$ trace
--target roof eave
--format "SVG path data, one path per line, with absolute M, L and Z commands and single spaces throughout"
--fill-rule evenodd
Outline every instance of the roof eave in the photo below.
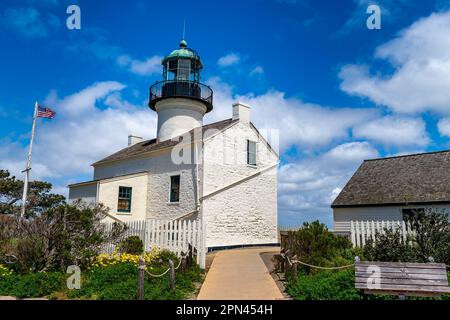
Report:
M 374 203 L 352 204 L 333 204 L 332 203 L 331 208 L 345 208 L 366 207 L 376 207 L 397 206 L 414 206 L 423 205 L 444 204 L 450 204 L 450 199 L 448 200 L 426 201 L 421 201 L 413 202 L 415 201 L 405 202 L 383 203 Z

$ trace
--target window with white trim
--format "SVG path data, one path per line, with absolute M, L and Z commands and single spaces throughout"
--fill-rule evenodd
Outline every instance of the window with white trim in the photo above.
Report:
M 257 152 L 257 147 L 256 142 L 249 140 L 247 140 L 247 164 L 249 165 L 256 166 L 257 164 L 256 156 Z
M 170 182 L 170 196 L 169 200 L 171 203 L 178 202 L 179 202 L 180 186 L 180 175 L 170 176 L 171 181 Z

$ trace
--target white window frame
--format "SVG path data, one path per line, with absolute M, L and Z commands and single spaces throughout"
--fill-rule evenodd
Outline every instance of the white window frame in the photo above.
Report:
M 169 176 L 169 189 L 168 200 L 168 204 L 176 204 L 180 203 L 181 185 L 181 173 L 177 173 Z M 172 182 L 172 177 L 177 177 L 175 176 L 179 176 L 179 182 L 178 197 L 178 201 L 171 201 Z
M 250 139 L 246 139 L 246 162 L 247 166 L 255 168 L 258 166 L 258 145 L 257 141 L 254 141 Z M 249 149 L 250 143 L 254 143 L 255 147 L 255 154 L 254 152 L 255 158 L 255 164 L 251 164 L 249 163 L 250 147 Z

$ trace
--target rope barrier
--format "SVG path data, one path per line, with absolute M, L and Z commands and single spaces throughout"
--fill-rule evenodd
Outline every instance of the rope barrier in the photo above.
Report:
M 286 256 L 287 260 L 290 265 L 295 264 L 301 264 L 312 268 L 328 270 L 332 270 L 343 269 L 347 268 L 352 267 L 356 264 L 355 263 L 348 265 L 336 267 L 325 267 L 317 266 L 306 263 L 299 260 L 290 260 L 289 256 Z
M 143 266 L 143 270 L 149 275 L 152 277 L 156 278 L 164 276 L 170 269 L 169 267 L 167 270 L 162 273 L 158 275 L 153 274 L 149 272 L 146 268 L 146 266 Z M 182 259 L 185 257 L 183 256 L 179 259 L 179 263 L 178 266 L 173 270 L 177 270 L 181 265 Z
M 161 274 L 157 275 L 155 275 L 151 273 L 145 269 L 143 270 L 152 277 L 156 278 L 164 276 L 170 269 L 169 267 L 168 269 Z

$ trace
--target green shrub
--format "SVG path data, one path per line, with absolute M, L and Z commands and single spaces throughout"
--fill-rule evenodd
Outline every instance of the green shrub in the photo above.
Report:
M 428 257 L 433 257 L 435 261 L 450 265 L 450 223 L 448 213 L 444 210 L 440 210 L 433 208 L 429 208 L 422 211 L 412 211 L 412 214 L 407 217 L 407 221 L 411 224 L 412 228 L 415 232 L 414 243 L 414 247 L 415 251 L 418 256 L 418 261 L 427 262 Z
M 105 268 L 95 268 L 85 274 L 82 279 L 81 290 L 72 290 L 68 292 L 68 297 L 74 299 L 124 300 L 131 300 L 136 299 L 137 283 L 138 270 L 136 266 L 130 263 L 122 263 L 115 265 L 111 265 Z M 195 282 L 201 281 L 201 271 L 198 267 L 194 267 L 189 271 L 184 274 L 178 271 L 175 272 L 175 284 L 176 288 L 175 292 L 170 291 L 169 280 L 168 274 L 157 278 L 152 277 L 146 273 L 144 287 L 144 299 L 149 300 L 161 300 L 182 299 L 186 298 L 195 291 Z M 162 263 L 158 265 L 153 265 L 149 271 L 154 274 L 160 274 L 167 270 L 167 263 Z
M 14 296 L 20 298 L 30 298 L 47 296 L 57 291 L 63 290 L 66 284 L 66 277 L 65 273 L 55 272 L 46 273 L 42 272 L 43 273 L 29 273 L 24 275 L 18 274 L 14 274 L 4 277 L 0 277 L 0 295 Z
M 124 253 L 126 253 L 138 255 L 142 254 L 144 250 L 143 245 L 143 241 L 137 236 L 129 236 L 123 240 L 118 244 L 119 250 L 119 252 Z
M 15 271 L 23 273 L 32 272 L 37 272 L 45 269 L 47 265 L 46 252 L 47 242 L 45 238 L 36 236 L 30 236 L 18 240 L 16 246 L 16 255 L 18 263 L 14 263 L 13 267 Z
M 292 242 L 289 248 L 292 254 L 296 255 L 299 260 L 313 265 L 324 266 L 339 266 L 353 262 L 355 254 L 352 248 L 351 242 L 345 237 L 333 235 L 331 232 L 329 232 L 326 226 L 318 221 L 315 221 L 311 223 L 305 222 L 301 228 L 292 234 Z M 316 272 L 316 269 L 310 269 L 302 266 L 303 269 L 310 272 Z
M 17 271 L 22 272 L 59 271 L 64 272 L 69 265 L 77 265 L 85 268 L 101 251 L 105 243 L 114 242 L 122 235 L 125 228 L 123 225 L 114 224 L 110 232 L 102 221 L 108 209 L 101 204 L 93 205 L 77 202 L 72 205 L 63 205 L 49 209 L 41 214 L 25 219 L 14 217 L 10 219 L 16 219 L 12 223 L 15 227 L 14 241 L 5 241 L 12 238 L 4 239 L 6 235 L 0 235 L 3 240 L 0 253 L 7 254 L 12 254 L 18 257 L 17 262 L 12 268 Z
M 364 248 L 364 255 L 367 260 L 378 261 L 409 262 L 414 262 L 427 263 L 429 257 L 433 257 L 435 262 L 450 264 L 450 223 L 448 220 L 448 214 L 444 211 L 438 211 L 435 209 L 428 209 L 424 211 L 413 211 L 407 218 L 407 222 L 411 225 L 415 235 L 413 236 L 409 235 L 406 243 L 403 241 L 400 229 L 392 230 L 385 228 L 384 233 L 376 233 L 375 237 L 375 241 L 369 240 Z
M 383 233 L 376 233 L 374 242 L 371 238 L 368 240 L 364 248 L 364 258 L 369 261 L 380 261 L 403 262 L 418 262 L 419 258 L 414 248 L 407 243 L 404 243 L 402 237 L 401 231 L 398 227 L 395 231 L 386 228 Z
M 352 269 L 341 271 L 321 271 L 313 275 L 303 274 L 299 274 L 296 283 L 290 283 L 287 288 L 289 295 L 298 300 L 360 300 L 364 297 L 361 292 L 354 288 L 354 270 Z

